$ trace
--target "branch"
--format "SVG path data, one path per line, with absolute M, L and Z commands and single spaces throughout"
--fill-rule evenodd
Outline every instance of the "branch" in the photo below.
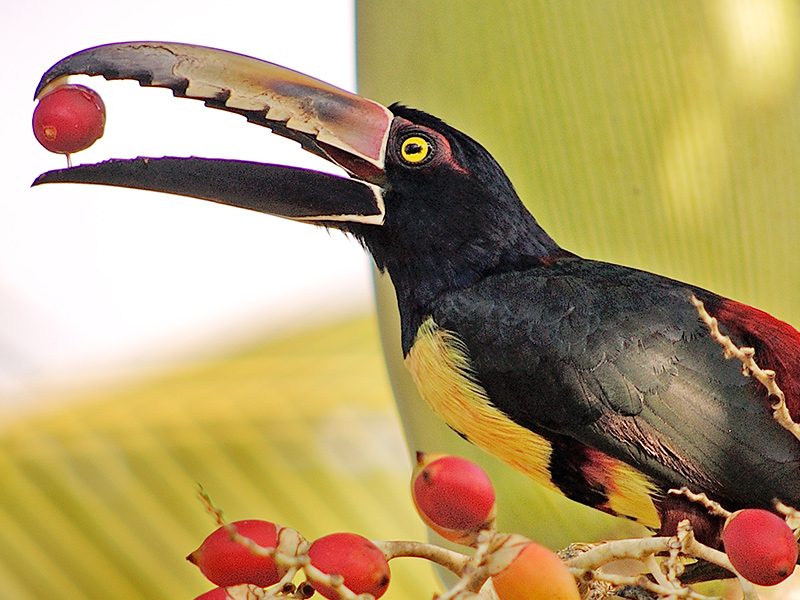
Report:
M 699 558 L 705 561 L 723 568 L 736 575 L 743 593 L 743 600 L 758 600 L 758 595 L 753 584 L 742 577 L 733 566 L 725 553 L 705 545 L 696 540 L 688 520 L 683 520 L 678 526 L 677 538 L 680 541 L 682 550 L 685 554 Z
M 261 588 L 251 584 L 243 584 L 232 586 L 225 587 L 226 598 L 230 600 L 305 600 L 311 597 L 314 593 L 313 588 L 304 583 L 296 587 L 293 585 L 285 586 L 279 589 L 271 588 L 267 589 Z
M 800 441 L 800 425 L 793 420 L 786 404 L 784 393 L 777 384 L 775 380 L 776 375 L 774 370 L 760 368 L 754 359 L 755 349 L 748 347 L 739 347 L 727 336 L 721 333 L 717 319 L 709 315 L 702 301 L 692 294 L 691 300 L 701 319 L 706 325 L 712 338 L 722 346 L 725 358 L 736 358 L 741 362 L 743 374 L 747 376 L 751 375 L 766 388 L 769 396 L 773 396 L 777 399 L 772 406 L 774 419 L 782 426 L 793 434 Z
M 623 558 L 638 559 L 645 559 L 647 556 L 669 551 L 670 537 L 663 536 L 661 537 L 626 539 L 609 541 L 593 547 L 579 555 L 565 561 L 568 567 L 574 570 L 585 571 L 592 571 L 610 562 Z
M 721 504 L 712 500 L 704 493 L 694 493 L 685 486 L 678 489 L 672 489 L 668 490 L 668 494 L 673 495 L 680 495 L 685 497 L 692 502 L 697 503 L 705 507 L 710 515 L 718 516 L 726 519 L 730 517 L 732 513 L 724 508 Z
M 587 578 L 608 583 L 615 587 L 626 586 L 637 586 L 654 593 L 661 598 L 686 598 L 692 600 L 707 600 L 710 598 L 682 585 L 678 579 L 681 555 L 697 558 L 726 569 L 738 577 L 744 596 L 744 600 L 758 600 L 754 586 L 740 577 L 724 553 L 697 541 L 688 520 L 680 522 L 676 536 L 618 540 L 609 541 L 592 547 L 579 555 L 564 560 L 576 578 Z M 641 560 L 653 571 L 658 568 L 659 572 L 653 572 L 656 582 L 642 575 L 626 576 L 602 571 L 601 567 L 609 563 L 623 558 Z M 653 557 L 659 554 L 667 554 L 664 564 L 667 569 L 666 575 L 654 562 Z
M 389 541 L 371 540 L 382 552 L 387 560 L 402 557 L 415 557 L 429 560 L 447 569 L 460 577 L 471 560 L 469 556 L 432 544 L 413 541 Z
M 775 507 L 777 512 L 784 516 L 784 518 L 789 526 L 793 531 L 796 538 L 800 537 L 800 511 L 780 501 L 775 501 Z
M 471 597 L 479 591 L 489 577 L 489 570 L 486 564 L 486 560 L 496 550 L 495 546 L 499 540 L 505 539 L 506 534 L 500 534 L 492 529 L 480 531 L 477 537 L 475 551 L 463 568 L 459 581 L 441 595 L 436 596 L 436 600 L 460 600 Z

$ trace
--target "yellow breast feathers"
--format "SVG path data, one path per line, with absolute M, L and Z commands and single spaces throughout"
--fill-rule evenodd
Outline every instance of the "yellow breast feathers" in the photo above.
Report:
M 552 446 L 547 439 L 515 423 L 490 401 L 486 392 L 476 379 L 471 369 L 467 348 L 455 334 L 440 327 L 429 317 L 420 327 L 405 362 L 422 396 L 447 424 L 475 444 L 552 490 L 564 493 L 553 481 L 551 475 Z M 596 508 L 616 514 L 628 516 L 650 527 L 658 527 L 659 518 L 651 497 L 655 487 L 643 474 L 624 463 L 598 451 L 593 451 L 599 460 L 581 470 L 587 484 L 602 487 L 608 499 L 605 505 Z

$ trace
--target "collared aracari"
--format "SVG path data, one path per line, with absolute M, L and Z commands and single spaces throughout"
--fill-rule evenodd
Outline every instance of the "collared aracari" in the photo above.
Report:
M 681 282 L 631 268 L 584 259 L 560 247 L 526 210 L 501 167 L 478 142 L 429 114 L 397 104 L 386 107 L 297 72 L 260 60 L 216 49 L 176 43 L 140 42 L 111 44 L 80 51 L 58 62 L 43 75 L 36 94 L 63 76 L 79 74 L 138 80 L 141 85 L 171 88 L 175 96 L 200 99 L 208 106 L 240 114 L 345 169 L 349 178 L 291 167 L 232 160 L 175 157 L 119 159 L 44 173 L 34 183 L 70 182 L 124 186 L 194 197 L 342 230 L 362 243 L 381 270 L 389 273 L 396 289 L 405 362 L 425 401 L 460 435 L 527 474 L 542 485 L 577 501 L 670 534 L 685 516 L 691 517 L 699 538 L 716 541 L 722 520 L 667 490 L 684 487 L 705 494 L 729 508 L 772 507 L 775 498 L 800 507 L 800 442 L 772 417 L 770 397 L 759 383 L 742 375 L 741 365 L 725 358 L 689 299 L 696 295 L 737 345 L 753 347 L 760 366 L 774 370 L 792 416 L 800 421 L 800 332 L 759 310 Z

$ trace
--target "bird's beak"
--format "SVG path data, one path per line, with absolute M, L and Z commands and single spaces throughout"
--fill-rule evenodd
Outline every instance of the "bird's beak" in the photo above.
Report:
M 89 183 L 144 189 L 200 198 L 288 218 L 334 225 L 338 222 L 355 222 L 380 225 L 384 217 L 383 190 L 386 146 L 393 119 L 392 113 L 384 106 L 308 76 L 265 61 L 227 51 L 185 44 L 157 42 L 114 43 L 83 50 L 61 60 L 44 73 L 36 91 L 37 99 L 59 79 L 72 74 L 101 75 L 108 79 L 135 79 L 140 85 L 170 88 L 175 96 L 203 100 L 207 106 L 244 115 L 249 121 L 267 127 L 282 136 L 298 141 L 306 149 L 346 169 L 350 179 L 299 168 L 234 160 L 174 157 L 122 159 L 46 172 L 38 177 L 33 185 L 58 182 Z

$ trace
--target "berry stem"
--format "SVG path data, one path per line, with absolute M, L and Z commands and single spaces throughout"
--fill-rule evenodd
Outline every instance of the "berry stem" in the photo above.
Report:
M 678 524 L 677 538 L 680 543 L 682 553 L 686 555 L 701 559 L 721 567 L 736 575 L 736 571 L 725 553 L 698 542 L 687 519 Z
M 293 566 L 288 568 L 287 572 L 284 575 L 276 584 L 270 587 L 270 590 L 275 591 L 279 591 L 291 586 L 294 579 L 299 569 L 298 567 Z
M 460 576 L 471 558 L 467 555 L 432 544 L 413 541 L 372 541 L 382 552 L 387 560 L 402 557 L 414 557 L 426 559 L 439 565 Z
M 667 586 L 661 581 L 657 583 L 640 576 L 636 577 L 622 576 L 600 571 L 600 567 L 609 562 L 624 558 L 645 560 L 657 554 L 668 553 L 672 554 L 677 543 L 681 555 L 695 557 L 724 568 L 732 573 L 737 574 L 727 556 L 721 552 L 697 541 L 688 521 L 684 521 L 679 525 L 677 535 L 672 537 L 661 536 L 652 538 L 617 540 L 602 543 L 566 561 L 575 577 L 590 577 L 604 581 L 616 586 L 625 585 L 636 585 L 667 598 L 707 599 L 707 597 L 688 588 L 682 587 L 677 579 L 667 576 Z M 739 577 L 744 600 L 758 600 L 755 588 L 749 582 Z
M 338 575 L 330 575 L 323 572 L 315 567 L 310 563 L 303 565 L 303 571 L 305 575 L 310 583 L 316 583 L 324 585 L 334 589 L 339 596 L 339 600 L 363 600 L 360 596 L 367 596 L 373 598 L 370 594 L 357 595 L 345 585 L 342 577 Z
M 592 571 L 609 562 L 624 558 L 643 559 L 647 556 L 669 551 L 670 537 L 663 536 L 659 537 L 615 540 L 602 543 L 568 560 L 567 564 L 572 569 L 582 571 Z
M 775 508 L 779 514 L 783 515 L 784 519 L 786 520 L 787 524 L 792 530 L 796 539 L 800 539 L 800 511 L 780 501 L 775 501 Z
M 463 597 L 462 594 L 471 592 L 475 593 L 479 592 L 488 579 L 490 575 L 486 560 L 498 540 L 502 540 L 506 536 L 494 530 L 484 530 L 478 534 L 475 552 L 464 566 L 460 575 L 460 580 L 443 594 L 437 596 L 437 600 L 449 600 Z
M 218 526 L 226 526 L 227 524 L 223 516 L 222 510 L 214 504 L 210 496 L 203 486 L 198 483 L 198 487 L 197 494 L 201 502 L 207 511 L 214 519 Z

